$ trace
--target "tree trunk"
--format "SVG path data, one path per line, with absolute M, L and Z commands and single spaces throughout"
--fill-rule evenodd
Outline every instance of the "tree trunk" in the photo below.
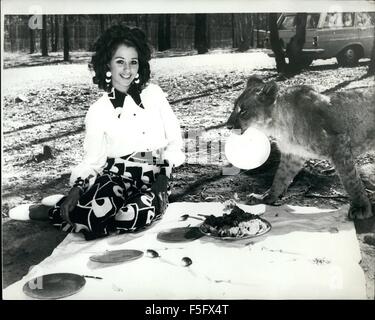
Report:
M 16 39 L 16 35 L 15 28 L 16 30 L 16 25 L 17 24 L 13 23 L 12 18 L 10 18 L 9 30 L 9 34 L 10 44 L 11 52 L 17 51 L 16 50 L 16 44 L 17 46 Z
M 302 54 L 302 50 L 305 43 L 306 33 L 306 29 L 307 13 L 297 13 L 296 18 L 296 34 L 291 39 L 286 48 L 286 54 L 289 60 L 289 68 L 291 72 L 298 72 L 307 64 L 305 63 L 306 59 Z
M 63 40 L 64 46 L 63 44 L 64 57 L 64 61 L 69 61 L 69 31 L 68 26 L 69 20 L 67 15 L 64 15 L 63 22 Z
M 50 35 L 51 52 L 54 52 L 54 28 L 55 26 L 54 21 L 54 17 L 52 14 L 50 17 L 50 33 L 51 37 Z
M 29 29 L 29 36 L 30 54 L 33 54 L 35 51 L 35 33 L 34 29 L 30 28 Z M 32 17 L 31 15 L 30 18 Z
M 249 44 L 251 48 L 254 48 L 254 14 L 249 14 L 250 23 L 249 24 L 250 29 L 249 32 Z
M 105 30 L 105 24 L 104 17 L 103 15 L 99 15 L 100 32 L 102 34 Z
M 165 25 L 166 31 L 165 36 L 166 34 L 166 40 L 165 42 L 168 50 L 169 49 L 171 48 L 171 14 L 166 14 L 166 21 Z
M 74 18 L 74 22 L 72 23 L 74 31 L 74 36 L 71 37 L 74 39 L 74 43 L 71 47 L 76 48 L 80 49 L 83 47 L 82 40 L 82 34 L 83 28 L 81 25 L 81 17 L 80 15 L 76 15 Z
M 208 43 L 208 33 L 207 14 L 195 14 L 195 48 L 197 49 L 198 53 L 198 54 L 202 54 L 207 53 L 209 48 Z
M 56 52 L 58 50 L 59 34 L 59 17 L 60 16 L 56 15 L 54 17 L 54 23 L 55 25 L 54 30 L 54 34 L 50 37 L 54 37 L 54 45 L 52 49 L 52 51 Z
M 270 13 L 269 16 L 270 41 L 271 48 L 274 54 L 275 54 L 275 58 L 277 71 L 279 73 L 285 73 L 287 68 L 287 65 L 285 61 L 285 55 L 282 48 L 281 42 L 279 36 L 277 24 L 278 14 L 276 13 Z
M 238 49 L 238 51 L 242 52 L 247 51 L 250 47 L 251 24 L 251 18 L 250 14 L 244 13 L 240 13 L 238 14 L 234 14 L 234 30 L 235 44 Z
M 47 34 L 47 15 L 43 15 L 42 20 L 42 31 L 41 42 L 41 46 L 42 56 L 48 56 L 48 51 Z
M 158 17 L 158 49 L 159 51 L 163 51 L 166 50 L 164 40 L 165 40 L 165 36 L 164 31 L 165 33 L 164 24 L 164 14 L 159 14 Z
M 144 21 L 144 29 L 146 30 L 144 30 L 147 37 L 149 37 L 149 29 L 148 18 L 148 14 L 145 14 Z
M 159 14 L 158 17 L 158 50 L 160 51 L 164 51 L 168 49 L 170 49 L 171 45 L 170 18 L 170 14 Z
M 231 20 L 232 24 L 231 22 L 232 32 L 232 48 L 236 48 L 235 30 L 235 15 L 233 14 L 231 14 Z
M 375 36 L 374 39 L 371 55 L 371 59 L 368 69 L 368 75 L 375 75 Z
M 260 26 L 259 21 L 259 13 L 256 13 L 255 20 L 256 36 L 256 48 L 263 47 L 263 44 L 260 43 L 259 38 L 259 30 Z

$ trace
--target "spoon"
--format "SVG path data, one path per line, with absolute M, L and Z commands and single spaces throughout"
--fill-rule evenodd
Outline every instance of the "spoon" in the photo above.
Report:
M 148 249 L 146 252 L 146 256 L 152 259 L 158 258 L 159 260 L 160 258 L 160 261 L 167 263 L 171 265 L 176 265 L 170 261 L 167 260 L 161 257 L 161 255 L 156 251 L 152 249 Z
M 204 221 L 205 219 L 189 215 L 190 214 L 185 214 L 180 217 L 180 221 L 184 221 L 188 219 L 189 218 L 198 219 L 196 220 Z
M 161 259 L 160 260 L 169 264 L 177 266 L 176 265 L 176 264 L 161 257 L 161 255 L 156 251 L 152 249 L 148 249 L 146 252 L 146 256 L 147 256 L 152 259 L 157 258 Z M 192 260 L 188 257 L 183 257 L 181 260 L 181 265 L 184 267 L 188 267 L 192 264 Z
M 151 258 L 155 258 L 160 257 L 159 253 L 157 251 L 150 249 L 149 248 L 146 252 L 146 255 Z
M 192 260 L 188 257 L 183 257 L 181 261 L 181 263 L 183 267 L 187 267 L 191 265 L 192 264 Z

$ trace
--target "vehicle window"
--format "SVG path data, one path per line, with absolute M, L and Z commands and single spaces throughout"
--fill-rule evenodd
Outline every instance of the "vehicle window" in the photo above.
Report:
M 295 21 L 296 16 L 294 15 L 287 15 L 286 17 L 285 15 L 279 27 L 280 30 L 288 30 L 295 29 L 296 22 Z
M 309 28 L 316 29 L 318 25 L 319 19 L 320 14 L 308 14 L 307 19 L 306 27 Z
M 284 16 L 284 18 L 281 23 L 279 29 L 282 30 L 292 30 L 296 28 L 296 15 L 287 15 L 289 16 Z M 313 29 L 317 28 L 318 23 L 320 14 L 309 14 L 307 15 L 306 26 L 308 28 Z
M 367 27 L 372 26 L 374 25 L 369 14 L 365 12 L 359 13 L 361 12 L 357 13 L 357 25 L 361 27 Z
M 343 17 L 342 13 L 327 13 L 327 15 L 324 23 L 324 27 L 329 28 L 334 28 L 343 27 Z
M 343 13 L 343 23 L 344 27 L 352 27 L 354 24 L 354 13 Z

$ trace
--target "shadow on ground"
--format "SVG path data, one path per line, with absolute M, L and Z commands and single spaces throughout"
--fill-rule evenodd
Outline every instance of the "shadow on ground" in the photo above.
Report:
M 66 235 L 52 226 L 47 222 L 25 221 L 16 221 L 12 220 L 2 224 L 3 244 L 3 272 L 2 270 L 3 280 L 2 287 L 4 288 L 13 283 L 19 280 L 28 273 L 30 267 L 38 264 L 52 253 L 52 252 L 65 237 Z

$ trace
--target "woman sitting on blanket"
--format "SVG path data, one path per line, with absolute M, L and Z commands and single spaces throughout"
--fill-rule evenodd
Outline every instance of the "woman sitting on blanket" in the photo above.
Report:
M 151 51 L 144 34 L 140 29 L 117 25 L 109 28 L 95 43 L 94 52 L 90 66 L 95 73 L 93 82 L 106 91 L 88 110 L 85 120 L 86 133 L 84 143 L 84 160 L 72 172 L 70 180 L 72 187 L 68 195 L 64 197 L 47 213 L 53 225 L 61 227 L 66 231 L 82 232 L 87 240 L 105 236 L 113 231 L 121 233 L 135 231 L 150 225 L 154 221 L 160 219 L 168 204 L 168 181 L 171 175 L 172 168 L 181 165 L 184 161 L 181 132 L 179 123 L 168 102 L 165 94 L 159 86 L 149 83 Z M 30 218 L 40 219 L 41 212 L 33 213 L 31 209 Z

